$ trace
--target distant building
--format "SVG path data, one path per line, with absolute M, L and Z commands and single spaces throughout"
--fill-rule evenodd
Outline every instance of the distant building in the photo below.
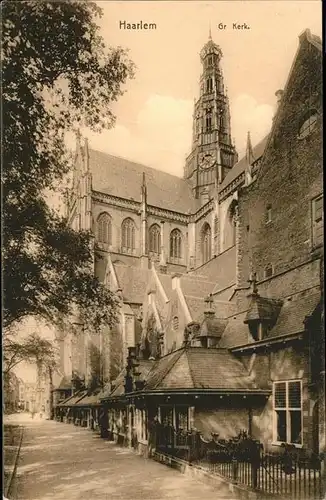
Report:
M 19 409 L 33 413 L 38 413 L 42 412 L 44 414 L 48 413 L 49 401 L 49 387 L 47 381 L 43 381 L 39 384 L 36 382 L 24 382 L 20 379 L 19 386 Z
M 8 374 L 4 375 L 3 380 L 3 395 L 4 411 L 7 413 L 13 413 L 18 410 L 19 404 L 19 380 L 15 373 L 11 372 Z

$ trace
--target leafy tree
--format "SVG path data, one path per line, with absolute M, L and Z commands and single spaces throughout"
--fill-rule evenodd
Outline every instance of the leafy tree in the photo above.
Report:
M 93 249 L 92 236 L 86 232 L 77 232 L 68 227 L 66 219 L 47 204 L 47 194 L 63 183 L 66 175 L 72 167 L 65 145 L 65 134 L 80 127 L 88 127 L 94 131 L 111 127 L 116 121 L 110 106 L 123 93 L 122 86 L 133 74 L 133 65 L 123 48 L 106 48 L 96 23 L 102 11 L 95 4 L 83 0 L 62 2 L 41 2 L 37 1 L 5 2 L 2 8 L 3 33 L 2 44 L 3 167 L 2 185 L 3 211 L 4 327 L 8 328 L 31 315 L 59 324 L 77 309 L 82 311 L 84 324 L 98 330 L 103 324 L 113 324 L 116 318 L 117 303 L 115 297 L 94 277 L 92 269 Z
M 15 337 L 7 335 L 4 339 L 3 346 L 3 373 L 5 377 L 11 372 L 13 368 L 23 362 L 34 363 L 41 369 L 48 369 L 49 367 L 53 370 L 57 367 L 58 351 L 55 345 L 49 340 L 42 338 L 38 333 L 33 333 L 21 340 L 19 340 Z

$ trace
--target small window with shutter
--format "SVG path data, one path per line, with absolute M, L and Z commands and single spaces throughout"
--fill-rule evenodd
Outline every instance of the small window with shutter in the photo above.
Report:
M 274 382 L 273 387 L 274 428 L 274 441 L 292 444 L 302 444 L 302 388 L 300 379 L 295 381 Z
M 323 195 L 321 195 L 316 198 L 312 200 L 312 238 L 314 247 L 319 246 L 323 244 Z

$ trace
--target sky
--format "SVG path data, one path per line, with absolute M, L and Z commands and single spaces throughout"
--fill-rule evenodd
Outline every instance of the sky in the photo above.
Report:
M 233 1 L 172 1 L 101 1 L 97 3 L 103 10 L 103 16 L 100 22 L 102 36 L 108 46 L 122 46 L 129 49 L 129 55 L 136 65 L 135 79 L 128 81 L 124 88 L 126 92 L 113 107 L 117 120 L 115 128 L 98 135 L 84 129 L 82 133 L 89 138 L 90 147 L 135 161 L 182 177 L 185 157 L 190 153 L 191 143 L 192 117 L 194 98 L 198 98 L 201 67 L 199 52 L 208 39 L 210 27 L 213 39 L 223 51 L 222 68 L 231 106 L 231 129 L 240 158 L 244 152 L 247 131 L 250 130 L 253 142 L 257 143 L 269 131 L 276 106 L 275 91 L 284 88 L 298 45 L 298 35 L 307 28 L 321 37 L 321 1 L 316 0 Z M 119 27 L 120 21 L 135 23 L 142 21 L 156 24 L 157 30 L 124 30 Z M 233 23 L 246 23 L 251 29 L 232 30 Z M 69 135 L 68 143 L 72 148 L 75 140 Z M 221 23 L 227 27 L 222 30 L 217 27 Z

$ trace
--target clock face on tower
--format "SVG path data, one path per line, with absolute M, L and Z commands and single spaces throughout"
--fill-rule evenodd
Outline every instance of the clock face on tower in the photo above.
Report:
M 201 153 L 199 156 L 199 166 L 204 169 L 212 167 L 215 164 L 216 160 L 216 156 L 215 152 L 211 152 L 207 153 Z

